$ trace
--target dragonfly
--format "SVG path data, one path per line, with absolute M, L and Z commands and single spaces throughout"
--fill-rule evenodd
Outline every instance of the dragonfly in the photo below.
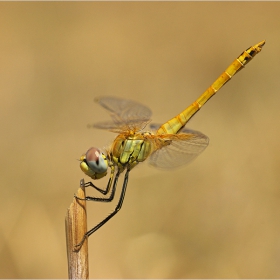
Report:
M 209 142 L 209 138 L 200 132 L 185 128 L 186 124 L 214 94 L 248 63 L 261 51 L 266 41 L 262 41 L 246 50 L 239 56 L 233 62 L 201 96 L 183 111 L 173 118 L 161 125 L 150 124 L 152 112 L 149 108 L 135 101 L 106 96 L 96 99 L 97 103 L 107 110 L 110 113 L 111 121 L 97 123 L 93 125 L 96 128 L 109 130 L 118 134 L 111 146 L 103 152 L 96 147 L 92 147 L 80 157 L 80 168 L 86 175 L 95 180 L 105 177 L 110 169 L 110 174 L 106 189 L 102 189 L 96 186 L 91 182 L 85 183 L 85 187 L 92 187 L 105 196 L 111 189 L 110 197 L 95 197 L 87 196 L 82 200 L 106 202 L 111 202 L 114 198 L 119 176 L 124 171 L 125 175 L 119 200 L 113 212 L 85 234 L 80 243 L 76 245 L 76 249 L 82 246 L 83 242 L 87 238 L 101 227 L 114 216 L 121 209 L 127 187 L 130 171 L 140 163 L 148 159 L 151 165 L 162 169 L 169 169 L 178 167 L 187 164 L 198 156 L 207 146 Z M 149 124 L 151 130 L 146 131 L 145 128 Z M 76 196 L 77 199 L 82 199 Z

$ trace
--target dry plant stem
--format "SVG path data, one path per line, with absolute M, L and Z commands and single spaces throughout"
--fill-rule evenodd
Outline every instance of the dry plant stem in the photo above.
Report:
M 81 247 L 77 251 L 74 246 L 79 243 L 82 239 L 87 231 L 86 206 L 86 200 L 79 200 L 74 198 L 72 203 L 67 211 L 65 220 L 66 232 L 67 258 L 68 256 L 68 273 L 69 279 L 89 279 L 88 254 L 88 242 L 86 238 Z M 85 193 L 84 180 L 80 180 L 80 187 L 78 190 L 76 195 L 80 198 L 85 198 Z

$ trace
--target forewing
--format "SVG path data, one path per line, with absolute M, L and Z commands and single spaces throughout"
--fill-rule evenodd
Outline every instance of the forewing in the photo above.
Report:
M 147 107 L 137 102 L 130 100 L 123 99 L 114 97 L 105 96 L 98 98 L 94 100 L 103 107 L 108 111 L 109 111 L 112 119 L 112 121 L 102 122 L 93 125 L 94 127 L 102 129 L 107 129 L 115 131 L 127 129 L 134 129 L 139 130 L 148 123 L 150 119 L 152 114 L 151 110 Z
M 200 132 L 191 129 L 183 128 L 180 133 L 174 135 L 170 135 L 171 144 L 161 148 L 155 151 L 150 157 L 150 164 L 158 168 L 169 169 L 179 167 L 185 165 L 189 163 L 193 160 L 208 146 L 209 142 L 209 138 L 205 135 Z M 159 127 L 153 125 L 150 127 Z

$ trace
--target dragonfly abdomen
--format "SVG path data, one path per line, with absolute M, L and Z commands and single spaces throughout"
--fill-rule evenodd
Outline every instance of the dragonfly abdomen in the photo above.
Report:
M 190 119 L 214 94 L 234 76 L 237 72 L 244 68 L 244 66 L 252 60 L 254 56 L 260 52 L 262 48 L 266 41 L 263 41 L 249 48 L 245 51 L 236 59 L 232 63 L 219 77 L 196 101 L 175 117 L 164 124 L 159 128 L 156 134 L 176 134 L 179 130 L 185 126 L 185 125 Z

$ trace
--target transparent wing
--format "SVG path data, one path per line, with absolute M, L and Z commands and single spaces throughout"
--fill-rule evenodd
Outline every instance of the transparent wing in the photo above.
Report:
M 155 151 L 149 158 L 149 163 L 153 166 L 164 169 L 169 169 L 179 167 L 189 163 L 193 160 L 208 146 L 209 142 L 209 138 L 205 135 L 200 132 L 191 129 L 183 128 L 180 133 L 174 135 L 170 135 L 171 144 Z M 160 126 L 152 124 L 151 127 L 154 131 Z
M 102 122 L 92 125 L 97 128 L 111 130 L 117 132 L 129 129 L 141 130 L 150 120 L 152 112 L 149 108 L 137 102 L 130 100 L 123 99 L 114 97 L 105 96 L 101 97 L 95 99 L 95 101 L 103 107 L 108 111 L 109 111 L 112 119 L 112 121 Z

